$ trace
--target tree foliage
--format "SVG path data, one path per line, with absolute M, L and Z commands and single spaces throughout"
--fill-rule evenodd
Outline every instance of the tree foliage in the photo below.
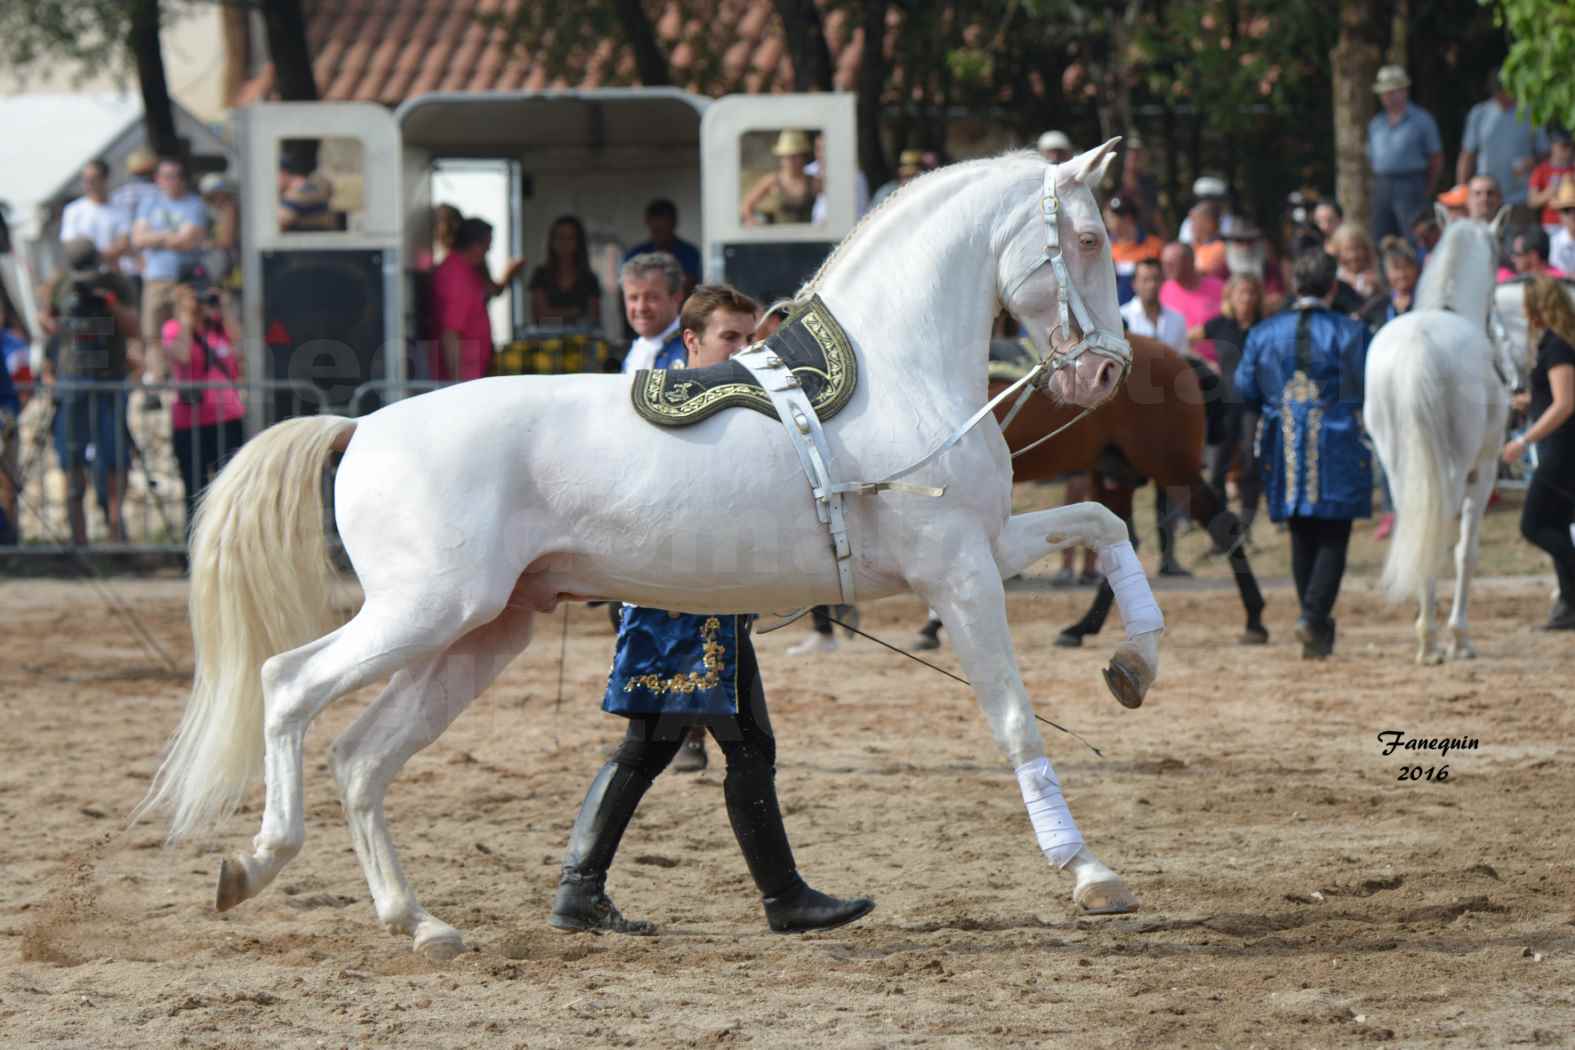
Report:
M 1516 99 L 1528 106 L 1536 123 L 1558 123 L 1567 128 L 1575 128 L 1575 57 L 1575 5 L 1566 0 L 1481 0 L 1494 9 L 1495 21 L 1507 30 L 1510 40 L 1509 52 L 1503 68 L 1505 81 Z
M 135 5 L 127 0 L 5 0 L 0 5 L 0 57 L 11 67 L 22 74 L 52 72 L 63 68 L 66 74 L 80 78 L 106 71 L 128 77 L 135 73 L 134 57 L 128 47 Z M 159 11 L 165 23 L 178 19 L 208 0 L 162 0 Z

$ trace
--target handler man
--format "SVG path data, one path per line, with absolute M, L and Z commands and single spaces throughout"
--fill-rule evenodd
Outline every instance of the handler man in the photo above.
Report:
M 1292 275 L 1297 299 L 1293 308 L 1252 327 L 1234 381 L 1247 411 L 1261 413 L 1257 455 L 1266 477 L 1265 494 L 1272 521 L 1285 521 L 1291 536 L 1293 573 L 1302 614 L 1295 627 L 1306 660 L 1331 656 L 1335 640 L 1335 622 L 1331 615 L 1344 573 L 1353 519 L 1371 515 L 1372 467 L 1360 417 L 1369 332 L 1365 324 L 1335 312 L 1330 306 L 1337 286 L 1336 261 L 1319 248 L 1297 257 Z
M 751 874 L 762 895 L 768 924 L 775 933 L 800 933 L 840 926 L 866 915 L 875 905 L 870 899 L 840 900 L 811 889 L 797 872 L 774 788 L 776 743 L 769 722 L 747 616 L 735 614 L 682 614 L 626 605 L 623 612 L 603 709 L 630 719 L 626 739 L 592 782 L 573 827 L 549 924 L 565 932 L 588 931 L 648 935 L 656 932 L 653 923 L 624 919 L 605 891 L 605 880 L 621 838 L 646 790 L 677 754 L 692 724 L 708 728 L 727 758 L 724 795 L 730 822 Z M 758 313 L 757 303 L 726 285 L 702 285 L 691 295 L 677 324 L 689 367 L 720 364 L 748 344 Z M 626 265 L 626 271 L 647 256 L 637 256 Z

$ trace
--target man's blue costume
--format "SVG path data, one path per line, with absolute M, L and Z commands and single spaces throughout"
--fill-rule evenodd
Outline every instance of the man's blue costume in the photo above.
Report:
M 1369 333 L 1366 325 L 1329 309 L 1323 297 L 1334 283 L 1334 262 L 1319 251 L 1316 257 L 1298 260 L 1296 274 L 1314 290 L 1295 307 L 1252 328 L 1234 381 L 1247 410 L 1261 413 L 1257 458 L 1266 475 L 1265 495 L 1272 520 L 1285 522 L 1291 537 L 1292 567 L 1302 614 L 1295 628 L 1306 659 L 1331 655 L 1336 633 L 1332 613 L 1344 572 L 1353 519 L 1371 514 L 1373 478 L 1372 457 L 1362 430 L 1361 416 Z
M 726 757 L 724 796 L 729 819 L 745 861 L 762 896 L 769 927 L 776 933 L 797 933 L 840 926 L 864 916 L 875 906 L 869 899 L 840 900 L 810 888 L 798 873 L 782 819 L 774 783 L 776 750 L 746 615 L 681 613 L 624 605 L 603 709 L 630 720 L 625 740 L 593 780 L 573 827 L 549 924 L 558 930 L 653 934 L 652 923 L 624 919 L 605 891 L 606 876 L 622 837 L 644 793 L 677 754 L 692 724 L 708 728 Z M 675 367 L 685 359 L 669 355 L 670 343 L 659 350 L 654 368 Z

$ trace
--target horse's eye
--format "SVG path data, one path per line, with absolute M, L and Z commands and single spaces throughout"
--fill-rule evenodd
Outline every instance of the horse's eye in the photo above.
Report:
M 1092 250 L 1097 246 L 1098 240 L 1094 234 L 1086 233 L 1081 235 L 1079 239 L 1082 247 L 1086 250 Z

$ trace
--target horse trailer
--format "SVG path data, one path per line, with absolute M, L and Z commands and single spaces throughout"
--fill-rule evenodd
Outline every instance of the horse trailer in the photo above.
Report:
M 284 386 L 313 388 L 323 408 L 354 411 L 403 394 L 424 377 L 425 283 L 433 251 L 432 215 L 445 179 L 460 186 L 467 171 L 489 172 L 494 184 L 494 246 L 499 257 L 525 256 L 534 268 L 555 218 L 575 214 L 586 226 L 594 269 L 603 283 L 601 330 L 621 334 L 624 326 L 615 285 L 617 263 L 630 246 L 647 239 L 643 218 L 647 201 L 665 197 L 681 214 L 677 233 L 700 247 L 705 281 L 727 281 L 765 301 L 792 293 L 851 228 L 856 218 L 855 98 L 848 94 L 706 97 L 670 88 L 610 88 L 584 91 L 422 95 L 392 110 L 370 103 L 272 103 L 250 106 L 235 115 L 241 162 L 244 300 L 242 321 L 250 375 Z M 820 136 L 823 196 L 812 223 L 747 225 L 739 212 L 745 184 L 769 170 L 771 141 L 788 128 Z M 286 150 L 310 142 L 320 170 L 333 189 L 333 220 L 308 231 L 281 223 L 279 170 Z M 502 292 L 493 325 L 495 342 L 532 337 L 523 279 Z M 292 411 L 278 400 L 254 399 L 249 424 L 254 430 Z M 371 403 L 351 403 L 371 391 Z

